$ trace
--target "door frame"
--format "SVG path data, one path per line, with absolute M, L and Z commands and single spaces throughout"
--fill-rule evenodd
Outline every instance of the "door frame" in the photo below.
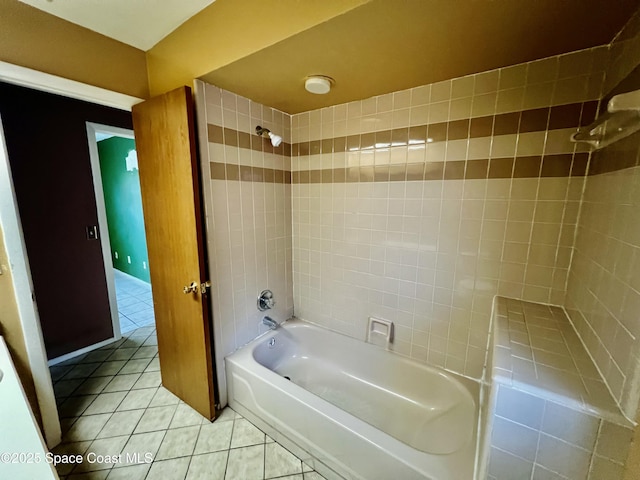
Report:
M 96 137 L 96 133 L 104 133 L 135 140 L 134 134 L 133 130 L 116 127 L 90 122 L 86 122 L 86 126 L 87 132 L 95 197 L 97 209 L 99 232 L 106 278 L 112 321 L 114 335 L 112 340 L 118 340 L 122 337 L 120 326 L 119 316 L 116 295 L 113 260 L 111 256 L 111 246 L 110 242 L 107 217 L 99 155 Z
M 6 251 L 12 276 L 14 292 L 26 350 L 39 408 L 41 413 L 43 431 L 47 444 L 50 448 L 61 441 L 61 430 L 53 386 L 47 361 L 47 356 L 36 303 L 33 295 L 34 291 L 29 262 L 13 182 L 2 122 L 0 117 L 0 221 L 3 231 Z
M 4 134 L 0 132 L 0 195 L 0 217 L 8 230 L 4 232 L 7 251 L 11 262 L 14 281 L 16 301 L 18 305 L 24 339 L 43 424 L 43 434 L 48 447 L 52 448 L 61 442 L 61 428 L 36 303 L 32 299 L 32 285 L 29 266 L 16 199 L 11 180 L 11 173 L 4 143 Z M 144 100 L 138 98 L 5 62 L 0 62 L 0 80 L 9 83 L 119 109 L 129 111 L 133 105 Z

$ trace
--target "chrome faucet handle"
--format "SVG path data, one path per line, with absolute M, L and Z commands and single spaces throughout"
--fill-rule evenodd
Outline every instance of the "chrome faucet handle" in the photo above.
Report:
M 273 297 L 273 293 L 269 290 L 263 290 L 260 294 L 257 300 L 257 308 L 261 311 L 265 311 L 274 307 L 276 303 Z

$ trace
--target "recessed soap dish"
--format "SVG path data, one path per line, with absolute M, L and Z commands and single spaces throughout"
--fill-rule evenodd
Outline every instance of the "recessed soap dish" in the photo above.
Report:
M 368 321 L 367 336 L 367 343 L 371 343 L 375 345 L 382 346 L 388 348 L 393 341 L 393 336 L 394 326 L 393 322 L 387 320 L 369 317 Z

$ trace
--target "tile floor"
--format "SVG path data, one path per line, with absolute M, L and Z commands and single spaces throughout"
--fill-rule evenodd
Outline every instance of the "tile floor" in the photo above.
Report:
M 153 301 L 150 284 L 136 278 L 114 268 L 115 285 L 121 332 L 123 334 L 130 332 L 140 327 L 155 325 L 155 319 L 153 307 Z
M 227 406 L 212 424 L 161 386 L 155 327 L 141 327 L 130 332 L 117 342 L 51 367 L 51 371 L 63 430 L 63 443 L 52 450 L 60 455 L 82 454 L 86 462 L 78 464 L 64 464 L 57 466 L 60 478 L 66 480 L 157 480 L 219 480 L 260 480 L 277 478 L 283 480 L 323 480 L 320 475 Z M 121 455 L 121 462 L 89 463 L 89 452 L 100 455 Z M 133 461 L 132 454 L 139 455 L 140 462 Z M 145 455 L 149 455 L 150 463 L 144 463 Z

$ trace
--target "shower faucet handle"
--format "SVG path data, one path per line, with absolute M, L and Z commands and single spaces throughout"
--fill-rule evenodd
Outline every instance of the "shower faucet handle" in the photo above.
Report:
M 273 293 L 269 290 L 263 290 L 260 294 L 257 300 L 257 308 L 261 311 L 265 311 L 274 307 L 276 302 L 273 298 Z

